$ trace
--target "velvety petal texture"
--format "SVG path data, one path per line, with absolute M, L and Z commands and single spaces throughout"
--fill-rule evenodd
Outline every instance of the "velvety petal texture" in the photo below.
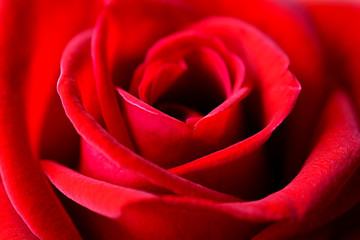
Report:
M 31 3 L 32 7 L 27 17 L 24 18 L 24 26 L 30 35 L 22 44 L 29 49 L 28 69 L 26 75 L 26 81 L 24 80 L 22 84 L 26 90 L 24 94 L 26 99 L 25 108 L 30 140 L 35 155 L 42 157 L 46 157 L 57 158 L 58 161 L 67 161 L 63 158 L 70 158 L 63 151 L 59 151 L 57 145 L 61 141 L 63 146 L 68 149 L 67 153 L 76 151 L 77 144 L 76 143 L 78 139 L 71 126 L 65 116 L 55 89 L 58 77 L 60 73 L 59 64 L 63 49 L 71 38 L 80 31 L 92 27 L 101 7 L 101 2 L 96 0 L 86 1 L 57 1 L 36 0 Z M 83 6 L 87 6 L 86 12 Z M 52 126 L 57 124 L 58 128 Z M 15 25 L 14 29 L 19 28 Z M 46 58 L 46 64 L 43 63 Z M 66 13 L 67 17 L 63 18 Z
M 215 197 L 215 199 L 233 199 L 233 197 L 217 192 L 186 180 L 168 172 L 138 155 L 119 143 L 95 121 L 95 119 L 88 114 L 81 103 L 79 92 L 76 84 L 76 80 L 73 76 L 77 69 L 77 65 L 71 65 L 73 60 L 81 57 L 89 45 L 90 37 L 87 31 L 76 37 L 67 47 L 63 55 L 62 68 L 62 74 L 58 83 L 58 91 L 61 96 L 65 110 L 70 119 L 79 133 L 91 145 L 99 150 L 102 154 L 116 165 L 120 166 L 145 178 L 152 183 L 170 190 L 175 193 L 189 195 L 208 197 Z
M 348 98 L 342 93 L 335 93 L 330 99 L 322 115 L 319 128 L 319 136 L 313 151 L 305 163 L 302 169 L 292 182 L 282 190 L 264 199 L 264 202 L 270 201 L 273 205 L 273 200 L 278 201 L 276 206 L 283 206 L 290 204 L 290 210 L 293 217 L 297 218 L 296 224 L 292 221 L 282 221 L 272 225 L 258 236 L 258 239 L 285 239 L 298 234 L 302 234 L 326 223 L 352 207 L 359 202 L 359 191 L 356 190 L 359 182 L 359 159 L 360 155 L 359 126 L 354 110 L 349 102 Z
M 137 191 L 140 195 L 150 192 L 152 197 L 129 202 L 121 207 L 117 219 L 119 225 L 125 224 L 129 235 L 143 238 L 148 235 L 159 237 L 159 231 L 172 238 L 179 237 L 179 231 L 171 228 L 175 220 L 182 225 L 189 219 L 177 211 L 168 210 L 168 215 L 158 216 L 152 209 L 162 208 L 164 204 L 181 209 L 187 206 L 229 216 L 232 220 L 224 220 L 231 227 L 232 223 L 258 222 L 248 229 L 260 229 L 275 221 L 258 235 L 258 239 L 285 238 L 310 232 L 313 228 L 307 226 L 314 222 L 314 228 L 324 225 L 356 203 L 358 197 L 348 198 L 346 193 L 356 181 L 359 155 L 359 138 L 357 118 L 347 96 L 342 92 L 335 93 L 328 99 L 320 121 L 315 127 L 308 128 L 309 122 L 302 126 L 307 129 L 317 129 L 312 139 L 314 143 L 301 169 L 294 179 L 281 190 L 255 201 L 242 201 L 209 189 L 204 186 L 247 198 L 257 195 L 239 183 L 247 182 L 252 188 L 263 189 L 265 185 L 259 184 L 271 176 L 266 168 L 266 150 L 262 147 L 293 108 L 300 89 L 299 83 L 290 71 L 288 58 L 273 41 L 248 24 L 235 18 L 223 17 L 209 18 L 198 22 L 165 37 L 158 35 L 159 40 L 148 46 L 131 79 L 117 80 L 113 70 L 114 54 L 117 45 L 113 42 L 104 49 L 98 49 L 101 43 L 110 43 L 106 40 L 113 23 L 121 29 L 122 23 L 113 20 L 112 11 L 116 11 L 118 4 L 113 3 L 99 18 L 95 31 L 84 33 L 73 40 L 66 50 L 62 60 L 62 74 L 58 87 L 66 112 L 83 139 L 80 169 L 84 174 L 106 182 L 99 185 L 119 186 L 125 192 Z M 113 79 L 107 83 L 97 83 L 97 89 L 106 87 L 108 92 L 98 96 L 101 100 L 117 93 L 117 99 L 112 97 L 111 104 L 100 103 L 106 108 L 113 105 L 118 113 L 112 116 L 112 110 L 102 110 L 108 133 L 85 112 L 81 102 L 83 91 L 75 85 L 77 68 L 69 63 L 79 61 L 89 48 L 90 37 L 92 38 L 93 64 L 103 72 L 99 79 Z M 71 186 L 59 185 L 60 176 L 46 168 L 54 184 L 63 189 L 63 193 L 83 206 L 105 216 L 108 210 L 103 210 L 102 203 L 90 202 L 97 199 L 84 190 L 79 199 L 73 195 L 80 192 Z M 113 139 L 111 123 L 129 133 L 129 140 Z M 349 207 L 342 208 L 320 219 L 319 214 L 340 204 L 348 200 Z M 261 118 L 250 133 L 245 127 L 254 116 Z M 140 219 L 138 214 L 156 224 L 143 225 L 138 221 L 128 221 L 124 219 Z M 311 91 L 317 92 L 316 82 L 308 92 L 301 106 L 315 98 L 310 97 Z M 199 228 L 184 227 L 189 236 L 195 237 Z M 304 22 L 294 20 L 291 25 L 303 26 L 300 35 L 307 31 Z M 315 76 L 306 75 L 309 70 L 300 75 L 304 81 L 311 81 Z M 105 120 L 107 114 L 115 119 L 122 119 L 122 124 Z M 299 41 L 304 45 L 313 41 L 312 36 Z M 311 45 L 307 51 L 319 54 L 315 45 Z M 316 78 L 322 78 L 322 71 L 312 69 L 316 74 Z M 294 66 L 297 71 L 308 67 L 300 64 Z M 278 231 L 289 222 L 289 231 Z M 254 108 L 250 117 L 245 115 L 250 107 Z M 296 125 L 298 120 L 291 120 L 286 126 Z M 203 219 L 211 220 L 213 215 L 201 215 Z M 316 100 L 316 106 L 311 111 L 317 110 L 320 102 Z M 234 239 L 240 231 L 228 236 Z M 250 231 L 242 236 L 249 236 L 254 233 Z M 278 10 L 288 17 L 286 10 Z M 330 199 L 329 205 L 324 205 L 324 201 Z M 298 132 L 293 131 L 287 136 L 292 136 Z M 311 114 L 310 119 L 315 119 L 316 114 Z M 305 110 L 298 110 L 296 117 Z M 226 183 L 227 188 L 218 187 Z M 240 191 L 230 190 L 237 187 Z M 229 178 L 236 184 L 229 183 Z M 320 58 L 313 60 L 318 63 Z
M 2 184 L 1 186 L 0 193 L 0 207 L 1 205 L 0 214 L 1 218 L 0 223 L 0 238 L 3 239 L 38 239 L 29 229 L 26 224 L 17 213 L 9 200 L 6 192 Z
M 359 239 L 360 191 L 360 99 L 357 93 L 359 89 L 359 34 L 355 28 L 360 20 L 360 4 L 324 1 L 212 0 L 104 0 L 54 1 L 36 0 L 31 2 L 2 0 L 0 4 L 0 239 L 286 239 Z
M 329 78 L 333 80 L 338 84 L 343 86 L 356 100 L 355 104 L 359 110 L 359 94 L 357 94 L 360 88 L 359 81 L 360 76 L 359 65 L 359 50 L 358 43 L 360 39 L 360 33 L 353 27 L 360 23 L 360 5 L 354 2 L 349 2 L 345 4 L 337 2 L 327 5 L 323 3 L 309 2 L 305 2 L 305 6 L 308 11 L 311 18 L 314 22 L 319 36 L 324 44 L 322 46 L 327 57 L 326 65 Z
M 23 39 L 31 37 L 31 32 L 26 28 L 29 23 L 32 5 L 24 2 L 11 1 L 2 3 L 0 10 L 1 21 L 0 28 L 1 35 L 0 48 L 1 53 L 0 84 L 1 93 L 0 100 L 0 130 L 1 134 L 0 147 L 1 157 L 0 168 L 2 183 L 15 210 L 21 217 L 33 234 L 42 239 L 49 239 L 57 237 L 66 238 L 80 239 L 80 235 L 58 199 L 49 185 L 40 168 L 39 163 L 32 154 L 30 142 L 28 138 L 28 132 L 25 114 L 25 103 L 21 86 L 24 82 L 29 65 L 30 53 L 29 45 L 23 44 Z M 12 27 L 14 23 L 18 28 Z
M 124 101 L 123 113 L 132 131 L 134 141 L 140 154 L 152 161 L 164 167 L 175 166 L 193 159 L 198 155 L 202 155 L 216 151 L 240 140 L 241 132 L 238 127 L 241 122 L 239 101 L 247 96 L 251 88 L 259 88 L 264 99 L 277 101 L 280 96 L 289 100 L 282 105 L 277 106 L 268 101 L 264 102 L 264 114 L 274 114 L 274 116 L 268 116 L 268 126 L 258 134 L 235 145 L 231 149 L 214 156 L 210 155 L 200 160 L 193 161 L 181 170 L 190 177 L 196 178 L 195 174 L 190 175 L 189 171 L 195 172 L 199 170 L 212 169 L 216 166 L 235 160 L 248 155 L 259 147 L 269 136 L 291 110 L 300 88 L 297 82 L 290 73 L 283 73 L 288 64 L 286 56 L 268 39 L 246 24 L 235 19 L 227 18 L 215 18 L 200 23 L 194 27 L 196 31 L 180 33 L 158 43 L 148 52 L 147 59 L 151 62 L 163 57 L 174 44 L 176 49 L 181 48 L 184 52 L 173 51 L 179 56 L 168 56 L 173 59 L 180 57 L 187 52 L 192 52 L 197 45 L 211 47 L 218 51 L 225 59 L 233 78 L 226 80 L 224 89 L 228 89 L 229 98 L 204 117 L 200 117 L 193 127 L 152 107 L 123 90 L 118 88 L 120 95 Z M 232 46 L 234 53 L 229 52 L 221 41 L 222 37 L 227 41 L 225 33 L 220 32 L 223 27 L 230 32 L 237 31 L 242 42 L 236 46 Z M 244 66 L 240 56 L 245 56 L 250 70 L 249 75 L 260 80 L 254 81 L 248 79 L 241 88 L 245 72 Z M 259 172 L 263 171 L 261 162 L 261 158 L 253 158 L 252 165 L 247 168 L 260 168 Z M 82 166 L 91 175 L 91 160 L 87 158 Z M 263 44 L 261 55 L 251 48 L 252 44 Z M 243 176 L 242 181 L 249 180 L 256 175 L 248 174 L 239 174 Z M 267 68 L 272 70 L 275 76 L 270 75 L 262 76 Z M 272 83 L 272 78 L 280 78 L 284 80 Z M 261 63 L 261 59 L 268 59 L 270 63 Z M 206 36 L 202 31 L 212 33 Z M 152 142 L 157 142 L 157 147 L 153 146 Z M 250 180 L 260 182 L 259 178 Z M 233 90 L 228 88 L 233 83 Z M 273 84 L 273 89 L 266 85 Z M 249 35 L 249 40 L 243 37 Z M 248 49 L 246 53 L 241 49 Z M 194 42 L 194 46 L 188 44 Z M 99 176 L 96 172 L 93 176 Z M 109 179 L 105 175 L 103 179 Z M 207 185 L 206 181 L 201 183 Z M 170 161 L 168 156 L 172 156 Z M 280 76 L 276 76 L 277 72 Z

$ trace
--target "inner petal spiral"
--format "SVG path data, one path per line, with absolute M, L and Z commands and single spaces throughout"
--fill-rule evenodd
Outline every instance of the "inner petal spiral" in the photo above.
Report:
M 230 93 L 231 89 L 225 64 L 221 60 L 219 56 L 212 49 L 199 49 L 184 57 L 185 58 L 188 68 L 169 88 L 153 105 L 158 109 L 164 111 L 169 114 L 169 112 L 160 107 L 164 104 L 168 105 L 172 104 L 177 105 L 179 104 L 189 108 L 194 111 L 197 111 L 200 115 L 205 115 L 223 102 Z
M 209 113 L 231 96 L 236 79 L 233 79 L 235 74 L 230 67 L 234 66 L 234 57 L 222 44 L 218 39 L 205 36 L 200 36 L 191 32 L 182 32 L 164 40 L 157 44 L 150 50 L 144 63 L 137 68 L 129 91 L 146 103 L 171 116 L 186 123 L 190 119 L 200 119 Z

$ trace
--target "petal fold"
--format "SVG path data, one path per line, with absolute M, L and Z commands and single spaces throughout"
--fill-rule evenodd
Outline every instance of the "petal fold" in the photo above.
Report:
M 95 212 L 110 218 L 119 218 L 121 215 L 121 211 L 124 206 L 136 202 L 155 198 L 156 196 L 148 193 L 132 189 L 114 185 L 87 177 L 57 163 L 51 161 L 43 160 L 42 163 L 42 167 L 49 179 L 54 185 L 58 189 L 69 198 L 81 205 Z
M 312 152 L 296 177 L 283 189 L 257 201 L 240 203 L 234 203 L 224 204 L 233 207 L 241 207 L 243 210 L 248 208 L 254 218 L 279 220 L 288 218 L 292 221 L 300 221 L 309 214 L 316 214 L 317 212 L 324 211 L 329 207 L 336 198 L 342 199 L 341 193 L 350 179 L 360 167 L 360 135 L 358 123 L 354 110 L 347 97 L 344 93 L 339 92 L 334 94 L 328 102 L 318 126 L 319 134 Z M 349 201 L 356 202 L 359 195 L 358 190 Z
M 85 110 L 82 104 L 79 90 L 75 79 L 77 68 L 76 61 L 80 61 L 79 57 L 86 51 L 91 36 L 86 32 L 75 37 L 69 44 L 65 50 L 62 58 L 61 65 L 62 73 L 59 79 L 58 86 L 58 90 L 66 113 L 77 131 L 91 146 L 95 148 L 109 160 L 119 167 L 130 171 L 137 175 L 144 177 L 150 182 L 157 186 L 162 187 L 180 195 L 187 195 L 215 199 L 221 201 L 237 199 L 233 197 L 207 188 L 170 173 L 164 169 L 146 160 L 121 144 L 113 137 L 90 115 Z

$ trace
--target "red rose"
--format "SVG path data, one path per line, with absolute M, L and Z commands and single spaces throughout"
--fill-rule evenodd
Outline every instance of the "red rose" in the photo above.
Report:
M 354 4 L 302 2 L 234 1 L 161 1 L 155 0 L 127 1 L 107 1 L 103 4 L 95 1 L 24 2 L 3 0 L 0 6 L 1 91 L 0 104 L 0 168 L 1 172 L 0 207 L 0 239 L 283 239 L 296 238 L 305 239 L 359 237 L 360 163 L 360 142 L 359 123 L 360 99 L 357 93 L 359 89 L 360 36 L 354 28 L 360 21 L 360 6 Z

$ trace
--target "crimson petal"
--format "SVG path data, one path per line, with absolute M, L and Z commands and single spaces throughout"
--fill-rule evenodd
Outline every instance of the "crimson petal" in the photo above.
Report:
M 98 19 L 93 33 L 92 42 L 92 53 L 94 69 L 96 80 L 97 92 L 102 113 L 105 122 L 109 132 L 121 143 L 132 150 L 133 145 L 128 132 L 121 112 L 119 108 L 114 89 L 111 76 L 109 75 L 109 71 L 107 61 L 105 45 L 107 27 L 106 20 L 107 22 L 106 15 L 107 16 L 104 12 Z
M 134 202 L 148 200 L 156 197 L 156 196 L 148 193 L 107 183 L 89 178 L 55 162 L 43 160 L 42 163 L 42 167 L 49 179 L 54 185 L 58 189 L 65 195 L 74 201 L 97 213 L 101 214 L 110 218 L 117 218 L 121 216 L 121 211 L 123 207 Z
M 81 102 L 81 97 L 74 77 L 77 70 L 77 65 L 72 63 L 82 60 L 77 58 L 82 55 L 82 52 L 86 50 L 90 40 L 88 32 L 79 35 L 72 40 L 67 47 L 64 52 L 61 63 L 62 72 L 58 84 L 58 91 L 62 100 L 65 111 L 67 115 L 80 135 L 93 147 L 98 149 L 101 154 L 118 166 L 133 172 L 138 175 L 146 178 L 147 180 L 156 185 L 172 191 L 177 194 L 216 199 L 220 201 L 229 200 L 234 200 L 234 197 L 220 193 L 202 186 L 170 173 L 156 165 L 146 160 L 133 152 L 129 149 L 122 145 L 106 131 L 100 126 L 98 122 L 86 112 Z
M 234 126 L 238 126 L 239 122 L 239 101 L 248 95 L 249 89 L 244 87 L 234 94 L 222 104 L 211 112 L 206 116 L 196 121 L 194 128 L 152 107 L 119 88 L 118 89 L 124 112 L 127 117 L 131 131 L 140 153 L 147 158 L 164 167 L 169 167 L 178 165 L 195 158 L 200 155 L 204 155 L 214 149 L 218 149 L 227 145 L 239 137 L 239 133 Z M 157 142 L 156 148 L 151 144 Z M 171 161 L 168 159 L 171 155 Z M 227 134 L 223 134 L 225 130 Z
M 0 189 L 0 239 L 10 239 L 17 240 L 26 239 L 33 240 L 38 239 L 29 229 L 25 222 L 21 218 L 13 207 L 1 182 Z
M 26 71 L 29 66 L 29 52 L 26 50 L 28 46 L 24 43 L 24 39 L 30 39 L 27 25 L 32 18 L 30 17 L 34 6 L 28 2 L 16 1 L 3 1 L 0 8 L 0 35 L 2 36 L 0 42 L 0 62 L 5 63 L 0 65 L 0 87 L 1 91 L 0 98 L 0 151 L 1 155 L 0 164 L 0 169 L 2 181 L 12 205 L 31 231 L 38 237 L 44 239 L 64 238 L 65 239 L 79 239 L 81 238 L 74 225 L 44 177 L 38 162 L 33 157 L 29 140 L 27 135 L 28 131 L 26 124 L 25 102 L 23 97 L 21 88 L 26 78 Z M 14 24 L 19 27 L 14 29 Z
M 350 178 L 360 166 L 360 133 L 357 118 L 347 96 L 341 92 L 333 95 L 323 113 L 322 120 L 319 125 L 321 133 L 315 147 L 298 175 L 283 189 L 260 200 L 251 202 L 223 204 L 234 208 L 249 209 L 252 217 L 262 219 L 283 219 L 300 220 L 309 213 L 313 213 L 321 210 L 327 207 L 326 203 L 331 203 L 338 195 Z M 356 200 L 360 196 L 357 192 L 349 201 Z
M 259 148 L 270 136 L 276 128 L 288 115 L 291 111 L 295 103 L 300 90 L 300 86 L 298 82 L 294 77 L 287 69 L 289 63 L 286 55 L 269 39 L 254 28 L 247 24 L 237 19 L 225 17 L 218 17 L 205 20 L 192 27 L 195 30 L 216 36 L 223 41 L 230 50 L 238 54 L 248 66 L 246 67 L 258 76 L 264 109 L 265 126 L 262 130 L 250 137 L 226 148 L 222 150 L 215 152 L 173 169 L 171 171 L 177 174 L 184 174 L 201 169 L 211 168 L 229 161 L 233 161 L 245 156 Z

